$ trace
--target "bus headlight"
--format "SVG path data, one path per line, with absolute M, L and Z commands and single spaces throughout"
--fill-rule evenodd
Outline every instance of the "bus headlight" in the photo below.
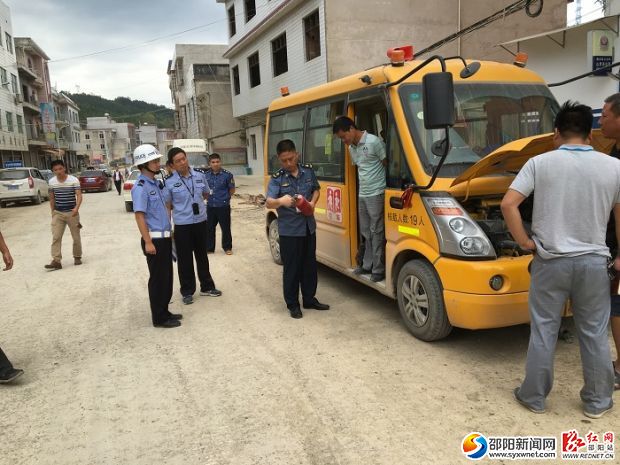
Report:
M 466 237 L 460 241 L 460 247 L 463 252 L 467 255 L 484 255 L 488 254 L 489 250 L 485 250 L 486 248 L 486 243 L 479 237 Z

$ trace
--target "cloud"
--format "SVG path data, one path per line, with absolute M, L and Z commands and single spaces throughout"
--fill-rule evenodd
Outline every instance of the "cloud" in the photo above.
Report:
M 171 106 L 170 94 L 166 72 L 168 60 L 172 58 L 175 43 L 228 43 L 226 15 L 224 5 L 211 0 L 154 1 L 150 0 L 78 0 L 2 0 L 11 8 L 13 35 L 17 37 L 30 37 L 44 50 L 51 60 L 49 65 L 52 84 L 60 90 L 75 92 L 78 86 L 81 91 L 112 98 L 123 96 L 164 105 Z M 55 61 L 112 48 L 131 46 L 208 23 L 216 24 L 176 37 L 160 40 L 146 46 L 121 50 L 89 57 L 63 61 Z

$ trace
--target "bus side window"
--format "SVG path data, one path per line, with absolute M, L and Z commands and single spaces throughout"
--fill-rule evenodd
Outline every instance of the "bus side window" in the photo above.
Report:
M 297 151 L 301 153 L 303 138 L 303 133 L 305 109 L 298 109 L 287 113 L 276 115 L 271 115 L 270 119 L 268 141 L 268 166 L 269 174 L 277 171 L 280 167 L 276 151 L 276 146 L 281 140 L 288 139 L 292 140 L 296 147 Z
M 344 102 L 338 101 L 317 106 L 309 109 L 309 120 L 307 126 L 305 138 L 305 146 L 303 150 L 303 162 L 312 164 L 318 179 L 336 182 L 344 182 L 344 152 L 343 143 L 332 132 L 332 125 L 337 116 L 343 114 Z
M 390 125 L 389 135 L 386 148 L 388 161 L 387 170 L 387 187 L 390 188 L 403 189 L 406 185 L 411 184 L 413 180 L 400 139 L 396 130 L 396 125 L 392 123 Z

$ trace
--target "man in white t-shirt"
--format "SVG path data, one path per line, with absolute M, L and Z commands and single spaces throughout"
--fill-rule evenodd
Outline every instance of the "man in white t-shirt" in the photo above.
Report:
M 121 188 L 123 181 L 123 176 L 121 172 L 118 167 L 117 167 L 113 174 L 113 180 L 117 191 L 119 196 L 121 195 Z
M 584 415 L 590 418 L 599 418 L 612 409 L 613 373 L 608 336 L 610 299 L 607 266 L 610 255 L 605 239 L 608 219 L 613 208 L 620 222 L 620 161 L 603 153 L 597 152 L 589 145 L 593 118 L 591 108 L 567 101 L 561 108 L 555 119 L 555 150 L 530 159 L 519 172 L 502 201 L 501 208 L 508 227 L 514 239 L 522 249 L 534 251 L 529 296 L 531 327 L 524 382 L 514 392 L 515 400 L 534 413 L 544 413 L 546 398 L 553 385 L 553 358 L 566 300 L 570 300 L 573 318 L 580 345 L 584 384 L 580 392 Z M 532 238 L 526 233 L 518 206 L 534 192 L 532 227 Z M 620 270 L 620 258 L 615 258 L 615 269 Z
M 55 176 L 49 180 L 49 194 L 52 219 L 52 229 L 53 239 L 51 248 L 52 262 L 44 267 L 49 270 L 57 270 L 62 268 L 61 262 L 62 258 L 61 249 L 62 239 L 66 226 L 69 226 L 73 241 L 73 249 L 74 265 L 82 265 L 82 247 L 80 233 L 81 223 L 80 225 L 79 211 L 82 201 L 82 194 L 79 181 L 76 177 L 67 174 L 65 163 L 61 160 L 54 160 L 51 165 Z

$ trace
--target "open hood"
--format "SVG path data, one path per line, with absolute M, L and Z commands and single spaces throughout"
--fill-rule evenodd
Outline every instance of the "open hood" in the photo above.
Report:
M 554 149 L 553 137 L 553 133 L 550 133 L 542 135 L 534 136 L 521 139 L 510 142 L 502 146 L 483 158 L 474 165 L 467 169 L 452 182 L 451 187 L 484 176 L 509 172 L 518 172 L 521 168 L 530 158 Z M 593 131 L 592 145 L 594 149 L 604 153 L 608 153 L 613 145 L 613 141 L 602 136 L 601 131 L 598 129 Z

